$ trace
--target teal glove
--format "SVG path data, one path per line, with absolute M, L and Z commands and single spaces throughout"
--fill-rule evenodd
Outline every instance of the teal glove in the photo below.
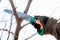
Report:
M 37 29 L 37 33 L 40 35 L 46 34 L 45 33 L 44 27 L 41 31 L 40 29 L 40 25 L 38 24 L 36 24 L 36 18 L 34 18 L 32 17 L 30 21 L 30 22 L 34 27 L 35 28 Z
M 30 21 L 31 24 L 36 23 L 36 19 L 32 17 Z
M 45 33 L 44 27 L 42 30 L 38 29 L 37 28 L 37 33 L 40 35 L 44 35 Z

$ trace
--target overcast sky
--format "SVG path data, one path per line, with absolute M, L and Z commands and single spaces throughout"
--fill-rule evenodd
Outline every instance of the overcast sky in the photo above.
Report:
M 41 16 L 44 15 L 44 16 L 49 16 L 55 18 L 55 19 L 59 19 L 60 18 L 60 0 L 34 0 L 32 1 L 30 8 L 28 12 L 29 15 L 34 16 L 34 15 L 41 15 Z M 5 21 L 11 19 L 11 15 L 6 13 L 6 12 L 3 11 L 4 9 L 12 9 L 10 4 L 10 5 L 9 0 L 3 0 L 0 2 L 0 21 Z M 19 39 L 18 40 L 23 40 L 31 36 L 32 35 L 35 34 L 37 32 L 36 29 L 31 24 L 28 25 L 22 29 L 19 36 Z M 14 5 L 15 5 L 15 7 L 17 7 L 17 9 L 16 10 L 23 13 L 26 7 L 28 0 L 14 0 Z M 56 38 L 49 34 L 49 35 L 43 35 L 43 36 L 40 36 L 39 34 L 37 34 L 28 40 L 56 40 Z M 9 30 L 10 27 L 10 23 L 11 21 L 8 21 L 6 23 L 7 26 L 5 27 L 5 22 L 0 22 L 0 28 L 2 29 L 2 28 L 4 28 Z M 8 35 L 8 32 L 5 32 L 5 31 L 0 31 L 0 36 L 2 40 L 6 40 Z M 13 24 L 11 30 L 14 33 L 16 28 L 16 20 L 15 20 L 15 17 L 13 16 Z M 13 40 L 14 35 L 10 34 L 10 37 L 9 40 Z M 24 21 L 22 22 L 22 25 L 26 24 L 26 23 L 29 23 L 27 21 L 24 20 Z M 1 37 L 2 32 L 3 32 L 3 34 L 2 37 Z M 53 14 L 52 13 L 53 13 Z M 51 14 L 52 14 L 52 15 Z M 51 15 L 51 16 L 50 15 Z

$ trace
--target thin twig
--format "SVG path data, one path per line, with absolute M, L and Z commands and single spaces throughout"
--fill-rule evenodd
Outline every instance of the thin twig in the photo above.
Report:
M 14 35 L 16 35 L 14 33 L 9 31 L 6 29 L 0 29 L 1 30 L 6 31 Z
M 11 17 L 10 27 L 9 31 L 11 31 L 12 22 L 13 14 Z M 8 32 L 8 35 L 7 40 L 9 40 L 10 32 Z
M 1 21 L 0 22 L 7 22 L 11 20 L 10 18 L 9 20 Z
M 26 40 L 30 39 L 31 38 L 37 34 L 36 32 L 35 34 L 34 34 L 31 36 L 25 39 Z
M 3 30 L 0 37 L 0 40 L 1 40 L 1 39 L 3 35 Z M 1 18 L 3 18 L 2 21 L 4 21 L 4 19 L 5 13 L 4 16 Z M 4 28 L 6 28 L 6 21 L 5 24 Z
M 31 23 L 28 23 L 22 26 L 23 27 L 24 27 L 28 25 L 29 24 Z
M 3 30 L 0 37 L 0 40 L 3 35 Z M 6 28 L 6 21 L 5 23 L 5 27 L 3 28 Z

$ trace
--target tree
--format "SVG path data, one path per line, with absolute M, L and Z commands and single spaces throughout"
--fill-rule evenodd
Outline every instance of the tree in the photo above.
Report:
M 23 27 L 29 24 L 29 23 L 25 25 L 24 24 L 22 28 L 21 26 L 21 22 L 22 24 L 23 19 L 18 18 L 16 10 L 17 7 L 14 6 L 13 0 L 9 0 L 9 1 L 11 4 L 11 6 L 13 10 L 17 23 L 17 24 L 16 28 L 17 26 L 15 33 L 15 34 L 12 32 L 10 32 L 12 24 L 12 18 L 13 14 L 11 17 L 11 22 L 9 31 L 6 29 L 0 29 L 1 30 L 9 32 L 8 33 L 8 35 L 7 40 L 9 39 L 10 33 L 14 35 L 14 40 L 18 40 L 19 33 Z M 32 1 L 33 0 L 29 0 L 29 1 L 25 10 L 24 13 L 27 13 L 29 9 L 30 5 L 30 4 Z M 49 32 L 50 31 L 48 28 L 49 28 L 48 24 L 50 23 L 48 22 L 47 26 L 45 27 L 47 27 L 46 32 L 47 35 L 49 33 L 48 32 L 50 33 L 51 35 L 51 32 Z M 26 39 L 26 40 L 30 38 L 35 35 L 37 34 L 35 34 L 30 37 Z M 47 32 L 47 30 L 49 30 L 49 31 Z M 55 19 L 54 18 L 54 20 L 55 20 Z M 51 20 L 50 19 L 50 21 L 51 21 Z M 5 24 L 6 26 L 6 23 Z M 58 32 L 59 34 L 59 31 Z
M 18 36 L 20 31 L 23 27 L 21 27 L 21 23 L 23 19 L 18 18 L 17 12 L 16 11 L 16 7 L 14 5 L 13 0 L 9 0 L 11 4 L 13 10 L 17 23 L 17 27 L 15 33 L 14 40 L 18 40 Z M 32 1 L 33 0 L 29 0 L 29 1 L 25 10 L 24 13 L 27 13 L 29 9 L 30 5 Z

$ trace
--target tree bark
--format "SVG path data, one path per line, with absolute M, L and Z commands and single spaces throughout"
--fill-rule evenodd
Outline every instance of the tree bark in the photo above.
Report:
M 18 40 L 19 33 L 22 28 L 21 25 L 22 19 L 18 18 L 18 17 L 15 6 L 14 5 L 13 0 L 9 0 L 11 4 L 14 14 L 16 19 L 17 25 L 14 37 L 14 40 Z M 29 1 L 25 10 L 24 13 L 27 13 L 29 9 L 30 5 L 32 1 L 33 0 L 29 0 Z

